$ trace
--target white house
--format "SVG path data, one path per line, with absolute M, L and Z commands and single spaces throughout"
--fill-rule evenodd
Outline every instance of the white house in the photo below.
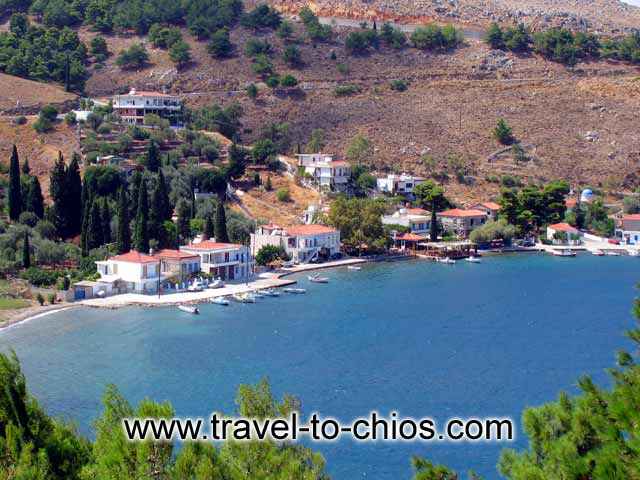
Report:
M 334 160 L 332 155 L 318 153 L 314 154 L 298 154 L 298 167 L 304 169 L 304 172 L 312 178 L 314 183 L 324 190 L 345 192 L 351 175 L 351 165 L 347 162 Z
M 617 235 L 621 238 L 623 243 L 630 245 L 640 245 L 640 214 L 630 214 L 622 216 L 620 226 L 617 231 Z
M 217 242 L 212 240 L 205 240 L 198 243 L 193 243 L 184 246 L 180 246 L 180 252 L 198 256 L 202 271 L 222 280 L 231 281 L 235 280 L 242 281 L 249 279 L 253 276 L 253 262 L 248 247 L 238 244 Z
M 340 232 L 332 227 L 315 224 L 284 227 L 271 224 L 259 226 L 251 236 L 251 250 L 256 253 L 263 247 L 267 245 L 281 246 L 293 261 L 300 262 L 307 262 L 330 259 L 334 255 L 340 253 Z
M 194 274 L 200 271 L 200 258 L 196 255 L 184 254 L 176 250 L 162 250 L 154 254 L 146 254 L 133 250 L 127 253 L 111 257 L 104 261 L 96 261 L 97 269 L 100 276 L 98 282 L 110 286 L 107 293 L 143 293 L 147 294 L 158 293 L 158 284 L 170 278 L 182 283 Z
M 438 218 L 441 223 L 444 230 L 455 233 L 465 238 L 474 229 L 486 223 L 488 217 L 487 216 L 486 212 L 474 209 L 467 210 L 456 208 L 437 213 Z
M 578 238 L 580 233 L 579 230 L 572 226 L 567 223 L 562 222 L 556 224 L 548 225 L 546 231 L 547 239 L 553 241 L 554 243 L 567 244 L 574 244 L 579 242 Z M 561 239 L 555 238 L 556 234 L 564 238 Z
M 500 205 L 494 202 L 484 202 L 476 204 L 470 207 L 471 209 L 476 210 L 482 211 L 486 214 L 488 219 L 492 220 L 496 220 L 501 207 Z
M 403 173 L 399 175 L 395 174 L 390 174 L 385 177 L 379 178 L 377 180 L 377 188 L 379 192 L 395 195 L 404 195 L 411 196 L 415 187 L 426 180 L 423 178 Z
M 430 212 L 419 208 L 402 208 L 390 215 L 386 215 L 382 217 L 382 221 L 383 225 L 399 225 L 410 229 L 411 233 L 420 235 L 425 234 L 430 231 L 431 216 Z
M 178 96 L 171 95 L 158 92 L 136 91 L 134 88 L 128 94 L 120 95 L 116 95 L 112 98 L 112 102 L 114 113 L 117 113 L 125 123 L 142 125 L 146 114 L 155 114 L 169 121 L 171 125 L 177 125 L 181 122 L 182 102 Z

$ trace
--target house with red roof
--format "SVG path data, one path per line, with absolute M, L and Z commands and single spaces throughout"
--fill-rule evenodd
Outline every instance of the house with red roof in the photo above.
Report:
M 431 213 L 426 210 L 419 208 L 402 208 L 389 215 L 383 215 L 381 220 L 383 225 L 396 225 L 408 228 L 411 233 L 419 235 L 429 233 L 431 220 Z
M 617 230 L 617 235 L 622 239 L 623 243 L 630 245 L 640 245 L 640 214 L 627 214 L 622 217 L 619 228 Z
M 351 174 L 351 167 L 349 163 L 345 161 L 334 160 L 334 156 L 320 153 L 314 153 L 312 154 L 298 154 L 298 167 L 304 170 L 305 174 L 322 190 L 343 192 L 346 191 Z
M 470 207 L 470 208 L 474 210 L 478 210 L 482 211 L 486 213 L 488 219 L 492 220 L 496 220 L 501 207 L 498 203 L 489 201 L 490 202 L 484 202 L 478 203 Z
M 180 253 L 184 255 L 194 255 L 198 257 L 202 271 L 215 277 L 227 281 L 245 281 L 249 279 L 253 276 L 253 260 L 248 247 L 240 244 L 218 242 L 214 240 L 204 240 L 188 244 L 180 247 Z
M 255 254 L 263 247 L 268 245 L 282 247 L 293 261 L 303 263 L 329 259 L 340 252 L 341 245 L 340 240 L 340 232 L 334 228 L 318 224 L 298 225 L 282 227 L 272 224 L 259 226 L 251 236 L 251 251 Z
M 441 223 L 443 228 L 445 231 L 454 233 L 462 237 L 467 237 L 472 230 L 486 223 L 488 218 L 487 214 L 485 211 L 477 209 L 463 209 L 456 208 L 437 213 L 438 218 Z
M 555 243 L 566 244 L 579 243 L 580 231 L 574 227 L 567 223 L 562 222 L 550 225 L 547 226 L 547 239 L 551 240 Z
M 113 96 L 112 102 L 114 113 L 118 114 L 124 123 L 140 125 L 143 125 L 145 116 L 149 114 L 154 114 L 169 121 L 171 125 L 177 125 L 181 122 L 182 102 L 178 96 L 158 92 L 142 91 L 138 91 L 132 88 L 128 94 L 118 95 Z

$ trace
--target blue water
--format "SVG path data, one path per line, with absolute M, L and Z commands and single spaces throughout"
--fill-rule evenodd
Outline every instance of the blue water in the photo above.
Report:
M 51 413 L 78 421 L 81 431 L 92 436 L 91 424 L 100 410 L 100 397 L 107 383 L 116 383 L 132 403 L 146 397 L 172 401 L 179 416 L 207 416 L 212 410 L 233 412 L 237 386 L 269 376 L 275 394 L 292 393 L 301 398 L 304 414 L 315 412 L 348 420 L 375 410 L 417 417 L 431 416 L 442 422 L 452 416 L 511 416 L 519 422 L 523 408 L 555 399 L 560 390 L 576 391 L 576 380 L 580 374 L 591 374 L 600 384 L 609 384 L 604 369 L 614 365 L 614 351 L 630 345 L 623 333 L 634 325 L 631 306 L 640 272 L 640 261 L 630 258 L 581 256 L 571 259 L 529 254 L 488 258 L 478 265 L 463 262 L 450 266 L 417 261 L 366 266 L 360 272 L 340 269 L 325 272 L 332 279 L 328 285 L 309 284 L 303 276 L 300 283 L 310 291 L 305 295 L 260 300 L 256 305 L 202 306 L 199 318 L 173 309 L 72 310 L 36 319 L 0 332 L 0 349 L 14 348 L 21 359 L 31 390 Z M 489 479 L 498 478 L 495 466 L 503 446 L 524 447 L 527 439 L 520 433 L 515 444 L 389 443 L 360 444 L 349 441 L 312 445 L 326 456 L 329 473 L 337 480 L 372 478 L 384 480 L 410 478 L 410 455 L 418 454 L 465 472 L 471 467 Z

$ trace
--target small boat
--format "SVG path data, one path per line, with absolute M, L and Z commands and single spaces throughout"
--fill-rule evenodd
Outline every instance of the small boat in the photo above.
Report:
M 639 257 L 640 255 L 640 250 L 638 249 L 630 249 L 629 248 L 628 253 L 630 256 Z
M 294 294 L 304 294 L 306 293 L 306 289 L 300 288 L 283 288 L 284 292 Z
M 198 292 L 203 291 L 204 287 L 202 283 L 199 280 L 195 280 L 188 286 L 187 290 L 190 292 Z
M 620 252 L 612 250 L 610 250 L 606 252 L 607 257 L 608 256 L 619 256 L 621 255 Z
M 263 294 L 263 295 L 271 297 L 278 297 L 280 296 L 280 292 L 277 291 L 277 290 L 270 288 L 259 291 Z
M 178 309 L 184 312 L 192 314 L 200 314 L 199 310 L 196 306 L 184 305 L 180 305 L 179 304 Z
M 255 303 L 255 296 L 252 295 L 248 293 L 243 293 L 239 294 L 236 294 L 231 297 L 236 301 L 240 303 Z
M 315 275 L 310 275 L 308 276 L 308 280 L 315 283 L 327 283 L 329 282 L 329 278 L 327 277 L 322 277 L 317 274 Z
M 555 256 L 566 257 L 575 257 L 576 253 L 570 249 L 551 249 L 551 254 Z
M 456 263 L 456 261 L 448 257 L 445 257 L 443 258 L 438 259 L 439 264 L 440 263 L 447 264 L 451 265 Z
M 351 265 L 346 268 L 349 270 L 357 271 L 361 270 L 362 267 L 358 266 L 355 266 Z
M 207 288 L 210 289 L 216 289 L 224 287 L 224 283 L 221 279 L 217 279 L 212 282 L 208 284 Z
M 465 261 L 472 263 L 481 263 L 481 259 L 477 257 L 473 256 L 468 256 L 470 257 L 465 258 Z
M 256 291 L 251 294 L 252 295 L 256 298 L 264 298 L 266 296 L 263 292 L 259 291 Z
M 226 298 L 222 297 L 216 297 L 211 300 L 211 303 L 224 306 L 228 306 L 229 305 L 229 301 Z
M 602 250 L 598 249 L 591 251 L 591 254 L 595 256 L 604 256 L 605 254 Z

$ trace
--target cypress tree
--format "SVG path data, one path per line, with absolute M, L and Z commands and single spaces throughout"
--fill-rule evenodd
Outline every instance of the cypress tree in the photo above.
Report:
M 31 267 L 30 246 L 29 240 L 29 236 L 27 231 L 25 231 L 24 238 L 23 247 L 22 260 L 23 268 L 27 269 Z
M 131 183 L 130 194 L 131 198 L 130 207 L 129 218 L 135 219 L 137 215 L 138 203 L 139 193 L 141 184 L 143 179 L 142 175 L 139 171 L 135 171 L 131 179 Z
M 111 212 L 108 200 L 105 198 L 103 201 L 101 212 L 101 221 L 103 240 L 103 244 L 107 244 L 111 243 L 112 239 L 111 230 Z
M 154 140 L 150 140 L 150 142 L 147 150 L 146 161 L 145 165 L 148 170 L 155 173 L 158 172 L 161 166 L 160 152 L 158 144 Z
M 34 213 L 38 218 L 42 219 L 44 215 L 44 202 L 41 189 L 40 183 L 37 177 L 33 176 L 34 177 L 30 177 L 29 189 L 27 195 L 27 210 Z
M 131 239 L 129 215 L 129 207 L 126 189 L 124 187 L 120 189 L 118 207 L 118 217 L 116 247 L 119 254 L 127 253 L 131 247 Z
M 28 159 L 26 159 L 23 164 L 21 170 L 23 175 L 30 175 L 30 171 L 31 172 L 29 164 Z
M 94 199 L 92 199 L 90 210 L 87 216 L 88 218 L 86 238 L 86 247 L 88 251 L 99 247 L 104 244 L 104 237 L 102 227 L 102 221 L 101 212 L 98 201 Z
M 205 223 L 203 235 L 204 235 L 204 239 L 209 239 L 214 238 L 215 234 L 214 225 L 213 219 L 211 214 L 209 214 L 206 218 Z
M 53 205 L 52 209 L 53 215 L 53 222 L 60 237 L 66 237 L 66 198 L 66 166 L 61 152 L 59 150 L 58 157 L 50 174 L 50 181 L 49 190 Z
M 82 199 L 83 186 L 80 174 L 80 169 L 79 165 L 80 157 L 75 151 L 66 172 L 66 211 L 68 216 L 67 220 L 68 236 L 74 236 L 80 233 L 83 218 L 82 205 Z
M 156 186 L 156 190 L 153 194 L 157 193 L 153 203 L 153 207 L 158 210 L 161 221 L 171 220 L 172 214 L 173 213 L 169 196 L 168 189 L 164 175 L 161 168 L 158 173 L 158 180 Z
M 229 241 L 226 225 L 226 215 L 223 202 L 217 202 L 215 221 L 215 237 L 217 242 L 228 243 Z
M 138 198 L 138 206 L 134 230 L 134 248 L 140 252 L 148 252 L 149 248 L 148 223 L 148 218 L 149 214 L 148 207 L 148 196 L 146 184 L 143 178 L 141 183 Z
M 177 208 L 177 231 L 179 239 L 182 239 L 185 243 L 190 237 L 190 207 L 186 200 L 181 199 L 178 203 Z
M 9 216 L 12 221 L 17 221 L 22 211 L 22 198 L 19 159 L 17 149 L 14 143 L 10 161 L 9 182 L 8 205 L 9 203 Z

